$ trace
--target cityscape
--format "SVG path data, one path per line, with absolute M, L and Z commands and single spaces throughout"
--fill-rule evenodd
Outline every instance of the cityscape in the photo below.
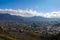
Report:
M 0 0 L 0 40 L 60 40 L 60 0 Z

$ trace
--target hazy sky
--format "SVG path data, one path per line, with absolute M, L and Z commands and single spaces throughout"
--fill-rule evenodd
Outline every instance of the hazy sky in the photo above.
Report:
M 0 0 L 0 9 L 10 8 L 13 9 L 30 9 L 35 10 L 41 12 L 47 12 L 56 11 L 60 11 L 60 0 Z

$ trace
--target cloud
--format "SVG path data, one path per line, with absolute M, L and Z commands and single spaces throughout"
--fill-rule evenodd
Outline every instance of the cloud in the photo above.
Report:
M 44 16 L 44 17 L 49 18 L 60 18 L 60 11 L 56 11 L 56 12 L 45 13 Z
M 50 12 L 45 13 L 41 12 L 38 12 L 31 9 L 27 10 L 17 9 L 18 10 L 10 9 L 0 9 L 0 13 L 7 13 L 11 15 L 13 15 L 25 17 L 30 17 L 37 16 L 41 16 L 47 18 L 60 18 L 60 11 Z
M 19 10 L 9 9 L 0 9 L 0 13 L 8 13 L 8 14 L 20 16 L 27 17 L 37 16 L 38 14 L 38 12 L 36 11 L 30 10 L 32 9 L 27 10 L 17 9 Z

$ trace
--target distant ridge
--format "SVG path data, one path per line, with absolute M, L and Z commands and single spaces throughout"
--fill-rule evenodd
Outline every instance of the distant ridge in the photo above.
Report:
M 22 21 L 56 21 L 60 20 L 60 18 L 46 18 L 39 16 L 27 17 L 18 16 L 14 15 L 11 15 L 7 13 L 0 13 L 0 20 L 11 20 Z

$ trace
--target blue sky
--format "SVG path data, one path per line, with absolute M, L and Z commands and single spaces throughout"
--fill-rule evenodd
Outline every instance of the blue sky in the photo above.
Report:
M 60 11 L 60 0 L 0 0 L 0 9 L 7 9 L 5 8 L 10 9 L 8 8 L 15 9 L 30 9 L 35 10 L 41 12 L 47 12 L 56 11 Z

